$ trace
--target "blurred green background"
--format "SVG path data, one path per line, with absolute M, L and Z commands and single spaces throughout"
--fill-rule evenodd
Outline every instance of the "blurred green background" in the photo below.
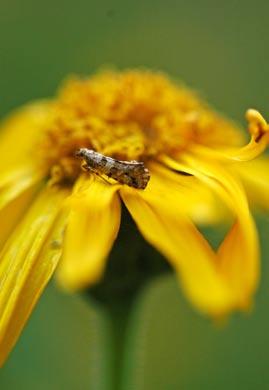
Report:
M 219 110 L 244 124 L 244 112 L 249 107 L 257 107 L 269 119 L 268 61 L 269 57 L 268 19 L 269 1 L 232 1 L 220 2 L 207 0 L 199 2 L 181 1 L 140 0 L 36 1 L 0 0 L 0 113 L 2 117 L 12 109 L 30 100 L 53 95 L 60 81 L 69 73 L 89 74 L 104 65 L 114 65 L 120 69 L 139 66 L 163 70 L 201 92 L 204 97 Z M 261 234 L 263 257 L 262 283 L 258 293 L 255 308 L 250 315 L 234 315 L 225 327 L 219 328 L 193 311 L 182 296 L 172 275 L 163 275 L 151 281 L 140 293 L 128 324 L 115 389 L 153 390 L 262 389 L 269 389 L 269 268 L 268 217 L 259 217 L 258 223 Z M 115 358 L 109 319 L 102 306 L 78 296 L 67 296 L 56 289 L 53 281 L 46 291 L 5 367 L 0 372 L 0 390 L 112 389 L 112 370 Z M 212 229 L 209 233 L 213 239 L 218 233 Z

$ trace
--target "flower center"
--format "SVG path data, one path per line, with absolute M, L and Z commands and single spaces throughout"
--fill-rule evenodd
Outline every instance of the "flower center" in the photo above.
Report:
M 132 71 L 127 71 L 122 73 L 104 72 L 88 79 L 72 79 L 67 81 L 52 104 L 51 114 L 45 126 L 44 136 L 41 141 L 42 162 L 49 168 L 53 183 L 64 180 L 74 181 L 81 172 L 79 163 L 74 156 L 76 150 L 80 148 L 89 148 L 105 155 L 122 160 L 135 160 L 146 161 L 153 158 L 157 158 L 160 153 L 171 155 L 179 153 L 191 143 L 195 142 L 219 146 L 229 143 L 232 134 L 232 143 L 238 143 L 238 129 L 215 114 L 191 92 L 185 88 L 176 86 L 163 75 L 159 73 Z

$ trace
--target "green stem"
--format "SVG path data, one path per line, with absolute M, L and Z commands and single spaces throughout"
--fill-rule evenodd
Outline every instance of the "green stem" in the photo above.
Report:
M 111 390 L 118 390 L 121 388 L 122 376 L 123 378 L 122 372 L 124 364 L 123 365 L 124 360 L 125 346 L 127 335 L 128 326 L 130 315 L 132 308 L 132 301 L 126 300 L 126 302 L 119 304 L 115 304 L 111 305 L 107 308 L 111 322 L 111 328 L 112 348 L 113 348 L 111 356 L 113 360 L 111 363 L 112 377 Z
M 125 345 L 129 319 L 135 299 L 142 286 L 157 274 L 167 271 L 168 266 L 161 256 L 152 247 L 147 244 L 137 230 L 126 209 L 123 208 L 123 213 L 121 226 L 118 238 L 114 246 L 109 258 L 105 274 L 102 281 L 88 292 L 90 296 L 95 298 L 103 307 L 109 316 L 111 332 L 111 341 L 108 347 L 112 349 L 110 356 L 111 358 L 111 374 L 113 383 L 109 390 L 120 390 L 122 377 L 123 361 L 126 347 Z

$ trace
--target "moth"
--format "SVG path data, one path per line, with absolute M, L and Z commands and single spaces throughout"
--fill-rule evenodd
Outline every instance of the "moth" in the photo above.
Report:
M 140 162 L 135 160 L 127 161 L 123 161 L 108 157 L 102 154 L 86 148 L 80 148 L 75 152 L 75 156 L 83 160 L 82 167 L 84 169 L 92 172 L 100 176 L 104 175 L 115 180 L 120 183 L 139 189 L 145 189 L 149 181 L 150 177 L 149 170 L 145 167 L 144 162 Z

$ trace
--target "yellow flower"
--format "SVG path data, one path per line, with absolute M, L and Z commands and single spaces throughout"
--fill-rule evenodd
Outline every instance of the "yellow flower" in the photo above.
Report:
M 267 207 L 269 201 L 267 160 L 259 158 L 254 161 L 249 161 L 260 155 L 267 145 L 269 127 L 258 112 L 250 109 L 247 114 L 251 141 L 243 147 L 244 137 L 239 128 L 214 112 L 195 95 L 183 86 L 177 86 L 160 73 L 128 71 L 120 73 L 105 72 L 85 80 L 77 79 L 68 80 L 55 99 L 31 104 L 14 114 L 3 123 L 0 135 L 0 209 L 1 217 L 0 240 L 1 249 L 0 272 L 0 361 L 3 362 L 19 335 L 36 302 L 59 262 L 57 277 L 61 285 L 70 290 L 81 289 L 98 282 L 102 278 L 108 255 L 119 230 L 121 214 L 121 201 L 125 204 L 142 235 L 164 255 L 174 269 L 188 298 L 201 312 L 214 316 L 222 315 L 236 309 L 247 309 L 256 289 L 259 276 L 259 252 L 256 228 L 249 210 L 246 191 L 254 201 Z M 118 159 L 144 161 L 151 175 L 147 189 L 141 190 L 103 180 L 94 174 L 83 172 L 73 153 L 82 146 Z M 232 226 L 217 251 L 213 250 L 194 224 L 219 223 L 228 211 L 233 218 Z

